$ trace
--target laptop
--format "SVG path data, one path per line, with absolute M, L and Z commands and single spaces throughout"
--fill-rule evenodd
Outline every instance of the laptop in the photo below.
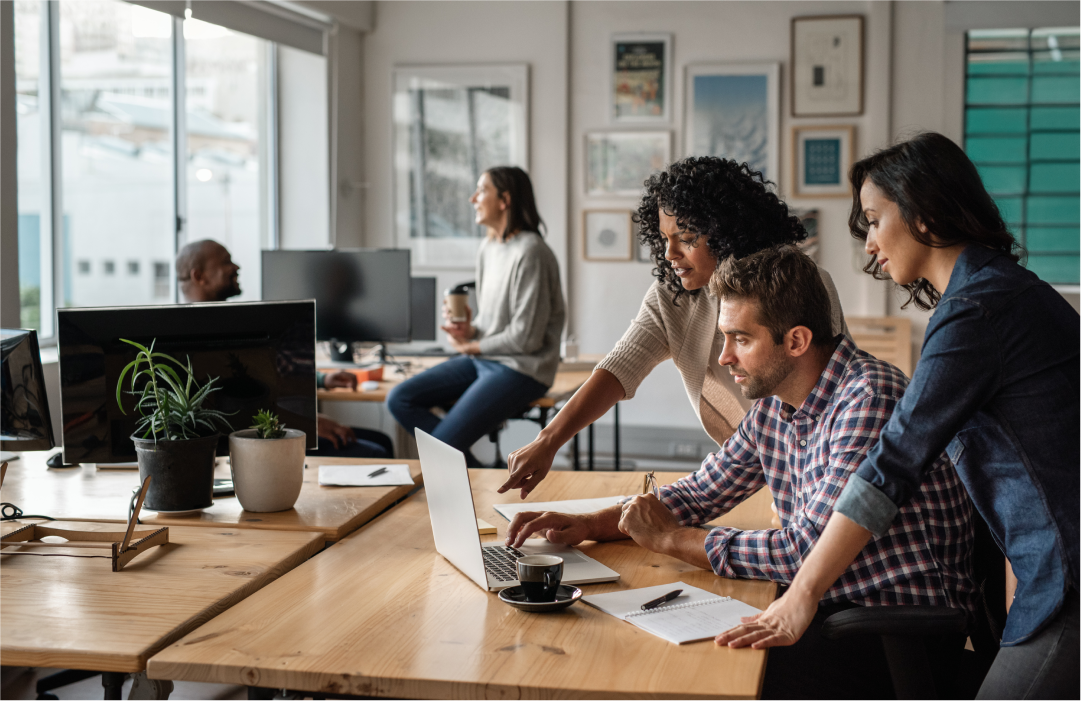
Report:
M 519 549 L 509 548 L 500 543 L 481 544 L 465 459 L 463 453 L 416 428 L 416 436 L 436 548 L 439 553 L 484 590 L 495 591 L 519 585 L 516 574 L 516 558 L 523 555 L 538 554 L 553 554 L 564 558 L 563 583 L 573 585 L 614 581 L 619 578 L 619 574 L 574 548 L 535 538 L 529 540 Z

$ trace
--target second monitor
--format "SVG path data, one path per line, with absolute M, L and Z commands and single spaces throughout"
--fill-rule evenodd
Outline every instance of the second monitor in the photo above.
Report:
M 318 340 L 335 340 L 345 342 L 408 342 L 411 337 L 411 292 L 409 251 L 400 249 L 388 250 L 345 249 L 324 251 L 262 251 L 262 297 L 264 301 L 316 299 L 316 335 Z

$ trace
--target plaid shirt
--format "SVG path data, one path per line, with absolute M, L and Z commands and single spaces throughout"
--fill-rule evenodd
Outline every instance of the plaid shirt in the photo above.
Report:
M 801 407 L 795 410 L 775 396 L 756 401 L 734 434 L 717 453 L 710 454 L 697 472 L 659 490 L 662 501 L 684 525 L 698 525 L 724 514 L 764 486 L 770 487 L 783 528 L 745 531 L 729 527 L 714 528 L 707 537 L 704 548 L 715 572 L 726 577 L 770 580 L 788 585 L 819 537 L 844 486 L 871 449 L 902 396 L 908 380 L 898 369 L 857 349 L 846 336 L 839 343 L 818 382 Z M 916 496 L 900 511 L 889 532 L 869 542 L 855 561 L 825 594 L 821 603 L 851 602 L 862 605 L 926 604 L 950 606 L 975 611 L 975 585 L 971 576 L 972 531 L 970 501 L 946 454 L 940 455 Z

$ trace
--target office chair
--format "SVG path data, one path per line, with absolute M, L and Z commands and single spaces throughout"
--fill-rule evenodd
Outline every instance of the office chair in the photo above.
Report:
M 974 576 L 979 589 L 976 619 L 970 622 L 965 612 L 955 608 L 934 606 L 872 606 L 843 611 L 829 617 L 824 623 L 821 633 L 825 638 L 832 640 L 858 635 L 878 635 L 882 642 L 897 699 L 974 698 L 997 653 L 1006 616 L 1005 601 L 1005 560 L 982 517 L 973 509 L 974 529 Z M 974 650 L 943 654 L 959 636 L 967 632 Z

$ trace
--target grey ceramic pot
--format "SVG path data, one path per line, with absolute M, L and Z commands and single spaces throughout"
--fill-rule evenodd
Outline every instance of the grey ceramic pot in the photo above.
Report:
M 259 439 L 255 428 L 232 432 L 229 437 L 231 469 L 235 493 L 243 508 L 252 512 L 275 512 L 292 508 L 299 496 L 303 481 L 306 435 L 303 431 L 285 428 L 286 436 L 278 439 Z

